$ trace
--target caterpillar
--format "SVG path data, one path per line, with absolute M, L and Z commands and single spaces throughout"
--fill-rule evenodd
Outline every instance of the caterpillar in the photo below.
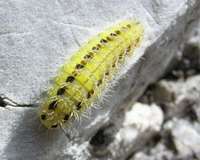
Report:
M 48 90 L 46 98 L 41 102 L 39 112 L 39 116 L 42 124 L 47 128 L 55 128 L 58 126 L 62 126 L 69 123 L 71 121 L 78 118 L 96 101 L 108 84 L 115 76 L 118 70 L 120 65 L 123 64 L 126 57 L 131 55 L 135 49 L 140 45 L 143 35 L 144 30 L 141 24 L 133 20 L 125 20 L 107 29 L 103 32 L 92 38 L 75 53 L 71 57 L 59 70 L 56 77 L 55 77 L 51 88 Z

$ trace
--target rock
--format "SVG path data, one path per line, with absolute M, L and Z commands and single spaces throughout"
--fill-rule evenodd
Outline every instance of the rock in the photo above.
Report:
M 0 17 L 0 93 L 21 104 L 32 104 L 36 107 L 14 107 L 0 108 L 0 120 L 2 124 L 0 127 L 0 159 L 4 160 L 11 159 L 19 160 L 36 159 L 48 160 L 55 159 L 79 159 L 83 160 L 90 159 L 97 159 L 96 155 L 91 151 L 91 145 L 89 140 L 103 127 L 108 127 L 111 131 L 105 132 L 100 132 L 104 135 L 110 135 L 113 128 L 116 129 L 116 136 L 122 133 L 125 112 L 128 111 L 125 108 L 139 97 L 143 92 L 146 86 L 158 79 L 172 62 L 177 52 L 188 37 L 187 30 L 196 26 L 196 20 L 200 14 L 200 2 L 196 0 L 143 1 L 139 0 L 121 2 L 120 0 L 114 1 L 58 1 L 33 1 L 29 0 L 15 1 L 8 1 L 4 0 L 1 2 Z M 72 139 L 67 139 L 62 130 L 50 130 L 48 131 L 41 127 L 37 117 L 37 104 L 44 91 L 46 91 L 50 83 L 50 79 L 55 76 L 57 69 L 71 53 L 78 49 L 77 39 L 81 43 L 88 39 L 92 35 L 98 32 L 115 21 L 128 18 L 135 18 L 144 24 L 145 30 L 145 37 L 140 48 L 119 75 L 116 85 L 112 90 L 112 94 L 108 97 L 108 101 L 100 102 L 103 107 L 92 111 L 89 119 L 83 119 L 81 123 L 74 124 L 71 133 Z M 132 141 L 140 147 L 134 137 L 129 143 L 125 143 L 124 152 L 118 151 L 118 147 L 114 150 L 104 155 L 105 159 L 114 159 L 124 153 L 131 153 L 132 145 L 126 148 Z M 115 137 L 109 138 L 111 145 L 116 141 Z M 139 131 L 130 129 L 130 133 L 140 133 Z M 108 124 L 116 124 L 116 128 L 111 125 Z M 122 159 L 128 156 L 121 155 Z M 144 144 L 143 138 L 139 140 Z
M 135 153 L 135 155 L 130 159 L 135 160 L 144 160 L 148 159 L 152 160 L 163 159 L 177 159 L 186 160 L 190 159 L 192 160 L 199 159 L 200 157 L 200 149 L 199 144 L 200 146 L 199 135 L 200 137 L 199 130 L 199 123 L 195 122 L 196 123 L 192 123 L 182 119 L 178 119 L 174 118 L 174 119 L 165 123 L 163 128 L 160 133 L 161 135 L 160 140 L 156 142 L 152 148 L 152 146 L 147 148 L 147 146 L 146 146 L 140 151 Z
M 153 146 L 146 146 L 139 151 L 132 155 L 132 159 L 141 160 L 149 159 L 153 160 L 162 159 L 177 159 L 186 160 L 190 159 L 195 160 L 200 158 L 200 152 L 199 148 L 200 144 L 199 139 L 200 134 L 199 131 L 199 118 L 200 100 L 200 75 L 194 75 L 184 80 L 171 80 L 163 79 L 156 83 L 148 89 L 140 100 L 146 102 L 145 97 L 151 96 L 150 101 L 159 105 L 161 105 L 164 115 L 165 120 L 163 121 L 161 130 L 157 135 L 156 142 L 154 137 L 150 137 L 149 141 L 153 141 Z M 173 95 L 173 100 L 167 97 L 172 97 L 169 95 Z
M 174 154 L 169 150 L 166 147 L 166 146 L 161 143 L 162 144 L 159 144 L 150 151 L 150 153 L 145 153 L 141 151 L 141 152 L 136 153 L 134 157 L 133 156 L 131 160 L 156 160 L 158 159 L 169 160 L 174 158 Z
M 200 82 L 200 75 L 195 75 L 197 76 L 192 76 L 187 79 L 184 81 L 181 80 L 177 81 L 168 80 L 164 79 L 155 84 L 148 92 L 151 92 L 151 101 L 161 106 L 163 110 L 165 113 L 165 119 L 169 119 L 176 116 L 177 117 L 182 117 L 189 116 L 187 117 L 191 120 L 196 121 L 200 118 L 199 110 L 200 98 L 199 100 L 200 94 L 200 86 L 199 88 Z
M 192 157 L 194 154 L 199 160 L 200 156 L 200 135 L 199 131 L 200 127 L 199 123 L 192 123 L 185 120 L 180 120 L 174 119 L 174 120 L 170 122 L 165 124 L 165 128 L 170 129 L 172 132 L 172 134 L 177 151 L 179 155 L 177 156 L 181 158 L 188 157 Z
M 112 156 L 112 159 L 126 159 L 130 155 L 135 152 L 144 147 L 148 143 L 149 139 L 153 137 L 159 132 L 161 128 L 161 124 L 163 123 L 163 115 L 162 111 L 159 106 L 153 105 L 149 106 L 144 104 L 138 103 L 137 103 L 132 106 L 130 110 L 126 112 L 124 121 L 122 126 L 117 134 L 115 139 L 112 144 L 108 147 Z

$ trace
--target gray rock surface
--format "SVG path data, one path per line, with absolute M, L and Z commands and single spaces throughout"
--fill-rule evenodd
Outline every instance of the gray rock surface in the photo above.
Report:
M 0 159 L 5 160 L 22 160 L 33 159 L 44 160 L 59 159 L 57 160 L 70 159 L 82 160 L 91 159 L 119 159 L 117 158 L 125 159 L 145 144 L 145 138 L 152 137 L 154 133 L 159 131 L 163 119 L 161 110 L 155 106 L 145 112 L 147 123 L 150 115 L 154 116 L 154 112 L 161 117 L 154 122 L 153 118 L 149 126 L 143 123 L 141 125 L 145 134 L 141 134 L 140 128 L 136 127 L 128 127 L 134 123 L 138 125 L 138 120 L 127 122 L 128 114 L 134 112 L 128 111 L 127 107 L 140 96 L 146 87 L 148 85 L 156 80 L 162 75 L 178 52 L 188 36 L 187 32 L 197 25 L 195 20 L 200 16 L 200 1 L 196 0 L 172 0 L 164 1 L 160 0 L 154 1 L 137 0 L 133 1 L 98 1 L 85 1 L 44 0 L 40 1 L 26 0 L 19 0 L 13 1 L 1 0 L 0 5 L 0 93 L 21 104 L 33 104 L 35 107 L 13 107 L 9 106 L 0 108 L 0 120 L 2 124 L 0 127 Z M 135 18 L 145 25 L 145 37 L 140 48 L 136 51 L 136 56 L 128 62 L 127 66 L 122 70 L 117 80 L 118 84 L 113 87 L 107 102 L 99 102 L 102 108 L 92 110 L 88 119 L 83 119 L 80 123 L 74 124 L 74 127 L 70 133 L 73 138 L 67 139 L 61 130 L 45 130 L 40 124 L 37 117 L 37 105 L 42 96 L 42 93 L 47 90 L 51 79 L 55 76 L 58 68 L 71 53 L 78 49 L 77 39 L 80 43 L 85 42 L 89 37 L 116 21 L 129 18 Z M 132 137 L 127 139 L 126 134 L 130 133 Z M 129 129 L 127 133 L 123 134 L 125 129 Z M 151 130 L 146 132 L 150 125 Z M 132 149 L 134 143 L 136 148 Z M 122 140 L 118 140 L 119 136 Z M 106 148 L 105 151 L 101 148 Z M 97 131 L 96 137 L 94 136 Z
M 198 159 L 200 158 L 200 131 L 199 133 L 200 127 L 199 123 L 191 123 L 185 120 L 180 120 L 174 119 L 173 121 L 166 123 L 165 127 L 168 129 L 172 130 L 172 137 L 173 135 L 175 145 L 180 158 L 193 157 L 191 156 L 195 154 Z
M 162 109 L 164 119 L 159 131 L 157 135 L 148 139 L 154 145 L 146 145 L 138 152 L 131 157 L 131 159 L 138 160 L 144 160 L 148 159 L 153 160 L 161 159 L 184 160 L 195 160 L 200 159 L 200 122 L 199 124 L 200 116 L 199 112 L 200 108 L 200 75 L 193 75 L 184 80 L 180 78 L 181 79 L 175 80 L 163 79 L 155 84 L 154 87 L 150 87 L 146 92 L 141 100 L 144 102 L 147 96 L 151 97 L 150 101 L 158 104 L 156 105 Z M 193 54 L 191 51 L 189 54 Z M 200 55 L 200 52 L 197 53 Z M 175 98 L 168 98 L 173 97 Z M 198 68 L 198 66 L 195 67 Z
M 150 139 L 161 130 L 161 126 L 163 122 L 164 119 L 162 110 L 158 106 L 154 105 L 149 106 L 149 105 L 138 103 L 136 103 L 131 107 L 129 111 L 126 112 L 124 121 L 122 126 L 116 136 L 115 140 L 110 144 L 109 148 L 112 155 L 112 159 L 125 159 L 144 147 L 149 140 Z

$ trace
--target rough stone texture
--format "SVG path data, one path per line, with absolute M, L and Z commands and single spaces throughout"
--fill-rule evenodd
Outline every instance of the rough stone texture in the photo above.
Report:
M 180 157 L 188 157 L 193 155 L 194 153 L 199 160 L 200 156 L 200 133 L 199 131 L 200 127 L 199 123 L 191 123 L 185 120 L 176 120 L 169 122 L 164 126 L 168 129 L 172 130 L 172 135 L 174 139 L 174 142 Z
M 0 159 L 5 160 L 49 159 L 82 159 L 80 160 L 93 159 L 122 159 L 131 158 L 135 152 L 142 149 L 150 138 L 154 137 L 161 128 L 163 120 L 163 114 L 159 107 L 155 105 L 151 106 L 151 110 L 147 105 L 141 105 L 141 111 L 136 107 L 135 109 L 128 111 L 128 106 L 139 97 L 147 86 L 159 78 L 171 63 L 185 41 L 190 35 L 189 31 L 196 26 L 196 20 L 200 14 L 200 1 L 196 0 L 183 0 L 151 1 L 139 0 L 131 1 L 127 0 L 122 3 L 120 0 L 114 1 L 86 1 L 40 0 L 42 1 L 22 0 L 11 1 L 3 0 L 0 4 L 0 93 L 20 103 L 37 104 L 43 93 L 49 85 L 49 81 L 56 73 L 57 68 L 63 63 L 66 58 L 78 48 L 77 39 L 81 43 L 100 30 L 114 22 L 122 19 L 135 18 L 142 22 L 145 27 L 145 36 L 141 48 L 136 52 L 136 56 L 131 59 L 118 78 L 118 84 L 113 88 L 107 101 L 101 102 L 101 109 L 92 110 L 89 119 L 85 119 L 79 124 L 73 124 L 76 126 L 71 133 L 72 139 L 67 139 L 61 130 L 50 130 L 48 131 L 41 127 L 36 114 L 37 107 L 17 107 L 0 108 L 0 120 L 2 124 L 0 127 Z M 173 125 L 171 134 L 180 135 L 181 133 L 177 131 L 177 125 Z M 130 117 L 140 115 L 143 108 L 145 109 L 144 117 L 132 118 Z M 160 145 L 159 150 L 165 150 L 165 145 Z M 174 143 L 175 146 L 182 141 L 177 139 Z M 194 129 L 188 133 L 197 133 Z M 183 150 L 180 145 L 177 150 Z M 172 158 L 174 153 L 169 152 Z M 149 116 L 153 118 L 149 122 Z M 97 134 L 89 141 L 97 131 Z
M 158 106 L 154 105 L 149 106 L 144 104 L 137 103 L 132 106 L 132 108 L 126 113 L 125 118 L 123 124 L 116 136 L 115 140 L 110 144 L 109 148 L 112 155 L 112 159 L 125 159 L 132 155 L 135 152 L 139 150 L 145 146 L 149 140 L 151 138 L 159 132 L 164 119 L 162 110 Z
M 189 34 L 191 36 L 185 44 L 182 52 L 180 52 L 179 57 L 176 63 L 170 72 L 163 77 L 160 81 L 149 87 L 145 93 L 140 99 L 141 102 L 150 104 L 155 102 L 163 110 L 164 120 L 160 131 L 155 137 L 148 139 L 154 144 L 150 146 L 146 146 L 139 151 L 131 157 L 131 159 L 138 160 L 144 160 L 148 159 L 153 160 L 159 159 L 188 160 L 196 160 L 200 159 L 200 127 L 199 123 L 200 117 L 199 111 L 200 109 L 200 78 L 199 74 L 200 58 L 200 31 L 199 29 L 200 23 L 198 23 L 198 27 L 194 28 Z
M 168 80 L 164 79 L 156 84 L 155 88 L 151 88 L 153 103 L 161 104 L 160 105 L 162 109 L 165 120 L 163 121 L 162 126 L 156 137 L 149 139 L 154 145 L 144 147 L 131 158 L 137 160 L 144 160 L 148 159 L 152 160 L 161 159 L 168 159 L 179 160 L 177 159 L 186 160 L 196 160 L 200 158 L 200 122 L 199 124 L 200 117 L 199 113 L 200 105 L 200 75 L 195 75 L 190 77 L 184 81 L 180 79 L 177 81 Z M 165 100 L 161 101 L 160 98 L 161 96 L 157 96 L 159 91 L 161 95 L 162 95 L 164 91 L 165 95 L 167 90 L 169 95 L 174 92 L 174 97 L 173 101 Z

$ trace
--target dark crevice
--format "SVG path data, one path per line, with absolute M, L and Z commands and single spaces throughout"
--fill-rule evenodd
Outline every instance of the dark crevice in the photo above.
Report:
M 4 98 L 0 97 L 0 106 L 2 107 L 6 107 L 7 103 L 5 102 Z
M 126 156 L 125 160 L 129 160 L 133 159 L 133 158 L 135 155 L 139 150 L 143 150 L 145 153 L 150 155 L 150 149 L 151 149 L 157 145 L 157 144 L 161 142 L 163 137 L 162 136 L 161 132 L 157 132 L 153 134 L 151 135 L 153 136 L 150 136 L 149 140 L 144 143 L 145 149 L 143 149 L 135 150 L 130 153 Z
M 92 137 L 90 141 L 90 145 L 97 147 L 105 147 L 109 145 L 114 139 L 113 134 L 114 125 L 112 124 L 109 125 L 99 129 L 96 134 Z
M 90 152 L 96 157 L 101 157 L 108 156 L 110 154 L 108 149 L 107 148 L 109 145 L 110 144 L 114 141 L 115 137 L 116 132 L 117 134 L 117 129 L 115 125 L 114 124 L 111 124 L 107 125 L 99 129 L 95 135 L 91 138 L 90 143 Z
M 162 135 L 160 133 L 156 133 L 151 137 L 150 142 L 149 140 L 146 144 L 147 147 L 148 145 L 148 148 L 152 148 L 156 146 L 162 139 Z
M 26 107 L 30 108 L 31 107 L 35 107 L 35 104 L 20 104 L 16 102 L 10 98 L 7 97 L 3 95 L 1 95 L 0 98 L 0 107 L 6 108 L 5 107 L 7 106 L 14 107 L 24 107 L 22 108 Z
M 136 154 L 135 150 L 134 152 L 132 152 L 124 159 L 127 160 L 132 160 L 135 154 Z
M 164 144 L 166 147 L 167 148 L 173 152 L 174 154 L 178 154 L 178 151 L 175 144 L 173 135 L 172 134 L 170 130 L 165 130 L 163 136 Z
M 171 70 L 163 77 L 164 79 L 173 80 L 183 79 L 185 80 L 190 77 L 195 75 L 200 74 L 200 49 L 198 45 L 187 43 L 189 44 L 186 44 L 183 50 L 182 56 L 181 59 L 178 59 L 177 62 Z

